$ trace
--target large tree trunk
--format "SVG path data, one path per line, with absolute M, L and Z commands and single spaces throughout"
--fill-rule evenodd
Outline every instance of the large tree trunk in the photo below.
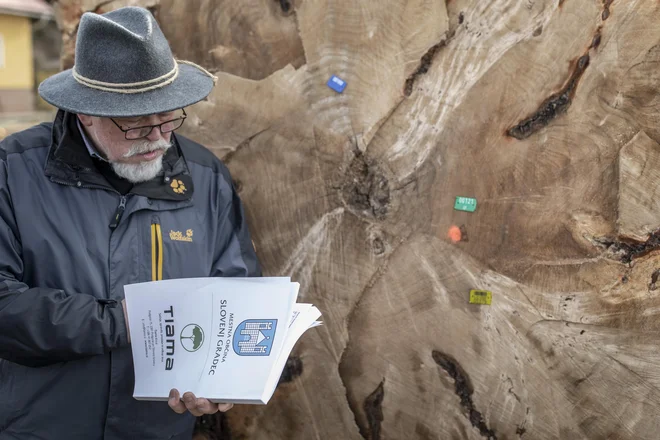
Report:
M 178 58 L 196 61 L 221 77 L 210 99 L 191 108 L 183 133 L 205 144 L 228 164 L 244 201 L 257 250 L 267 275 L 290 275 L 302 284 L 301 299 L 321 308 L 325 325 L 303 335 L 274 397 L 266 407 L 240 406 L 199 428 L 225 439 L 658 439 L 660 428 L 660 296 L 655 286 L 660 272 L 660 198 L 660 117 L 660 3 L 650 0 L 147 0 L 135 1 L 63 0 L 56 5 L 65 38 L 64 67 L 71 66 L 76 25 L 82 11 L 104 11 L 131 3 L 148 6 L 159 20 Z M 492 291 L 491 305 L 469 304 L 470 289 Z M 456 196 L 477 198 L 476 212 L 454 210 Z M 342 94 L 325 84 L 334 73 L 349 84 Z

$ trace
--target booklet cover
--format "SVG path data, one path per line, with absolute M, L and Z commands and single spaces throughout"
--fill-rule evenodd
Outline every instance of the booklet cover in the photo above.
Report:
M 287 359 L 297 340 L 306 330 L 319 324 L 320 312 L 312 304 L 296 304 L 299 284 L 290 282 L 288 277 L 258 278 L 200 278 L 167 280 L 128 285 L 124 287 L 134 362 L 135 376 L 134 398 L 141 400 L 167 400 L 171 389 L 176 387 L 182 394 L 187 391 L 215 402 L 266 404 L 274 392 Z

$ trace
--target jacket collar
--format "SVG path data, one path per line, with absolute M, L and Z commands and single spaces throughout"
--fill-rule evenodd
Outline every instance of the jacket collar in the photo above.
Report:
M 76 118 L 75 114 L 59 110 L 53 123 L 51 144 L 45 166 L 45 174 L 54 182 L 71 186 L 99 188 L 114 191 L 114 189 L 97 169 L 85 145 L 81 134 L 75 122 Z M 156 199 L 181 201 L 191 199 L 194 191 L 193 184 L 189 169 L 175 135 L 173 132 L 173 146 L 169 148 L 163 158 L 163 169 L 160 174 L 150 181 L 135 184 L 130 193 Z

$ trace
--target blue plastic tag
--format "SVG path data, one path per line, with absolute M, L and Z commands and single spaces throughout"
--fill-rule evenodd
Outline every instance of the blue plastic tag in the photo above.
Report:
M 334 75 L 333 75 L 326 84 L 332 89 L 339 93 L 342 93 L 345 88 L 347 84 L 347 83 L 338 77 Z

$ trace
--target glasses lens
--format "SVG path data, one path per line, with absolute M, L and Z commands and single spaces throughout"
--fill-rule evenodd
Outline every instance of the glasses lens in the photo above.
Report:
M 130 140 L 134 140 L 139 139 L 145 137 L 149 135 L 153 128 L 154 127 L 141 127 L 143 128 L 139 128 L 128 130 L 126 133 L 126 138 Z
M 174 121 L 169 121 L 161 125 L 161 131 L 164 133 L 170 132 L 175 130 L 179 128 L 183 123 L 184 119 L 182 117 L 181 119 L 173 120 Z

